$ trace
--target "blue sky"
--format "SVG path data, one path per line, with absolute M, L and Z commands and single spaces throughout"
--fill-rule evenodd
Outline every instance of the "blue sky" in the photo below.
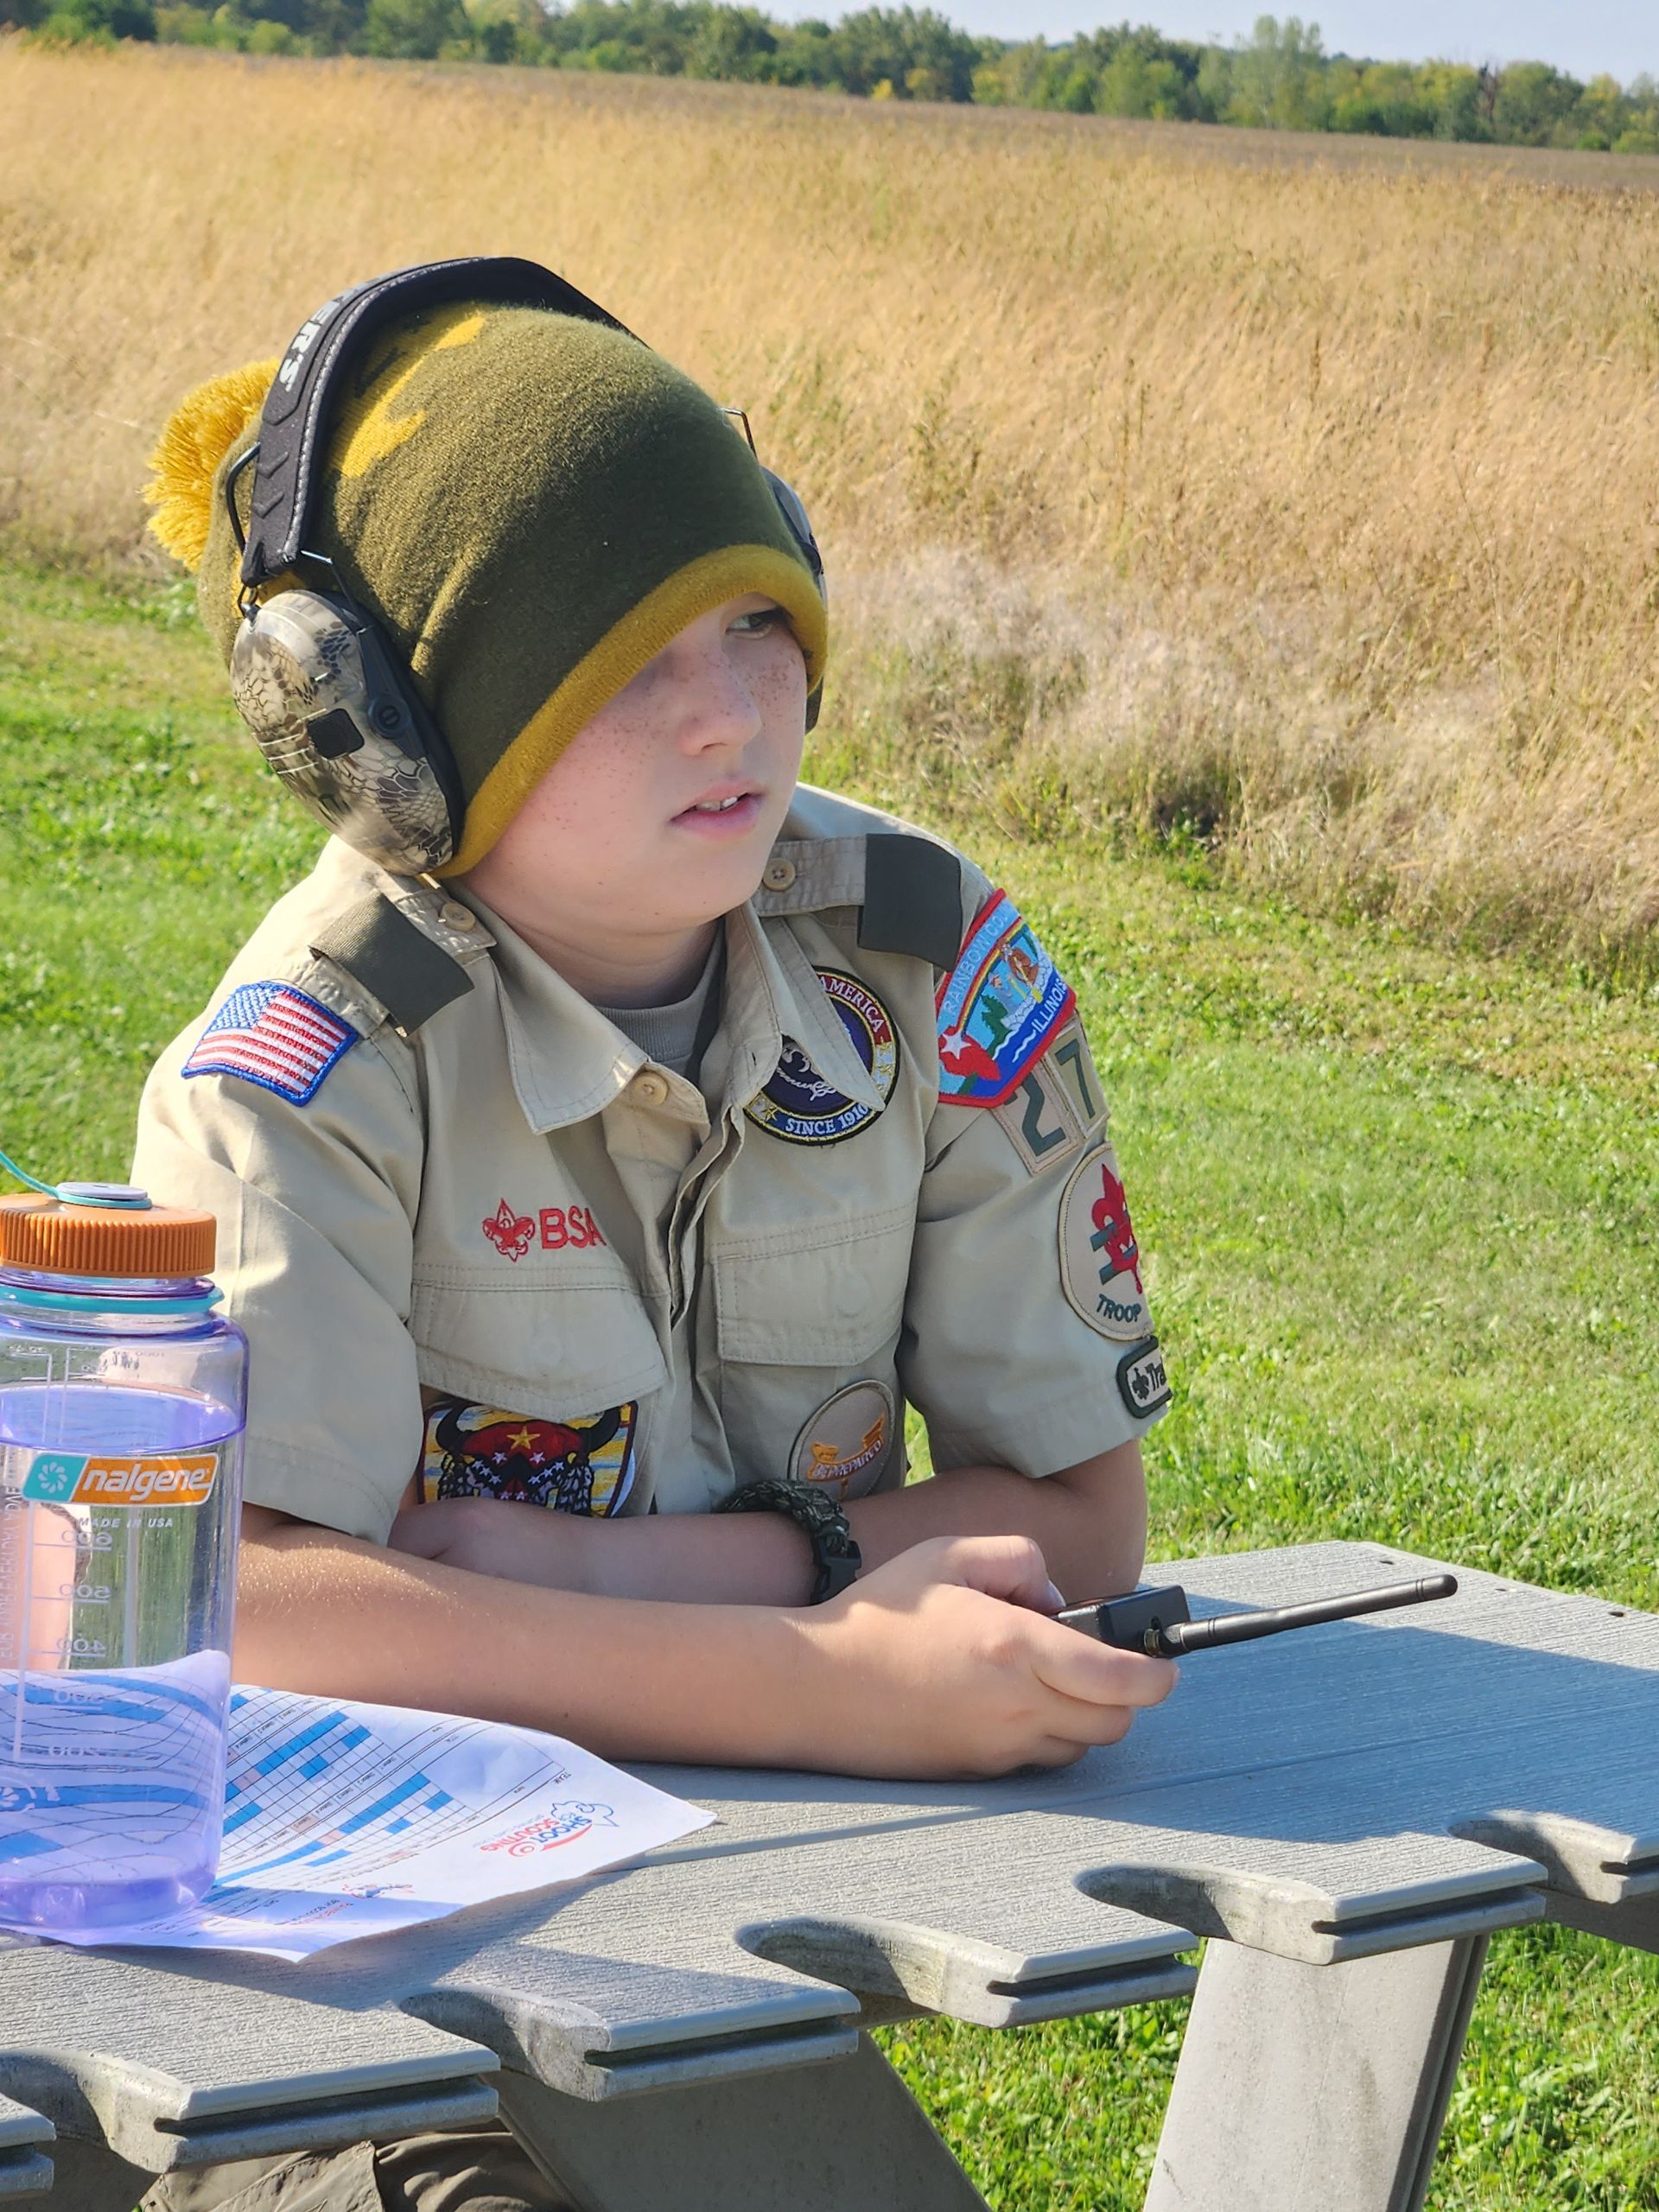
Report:
M 1651 0 L 932 0 L 941 12 L 969 30 L 1011 38 L 1042 35 L 1053 39 L 1125 19 L 1150 22 L 1170 35 L 1231 41 L 1263 12 L 1299 13 L 1320 23 L 1327 49 L 1389 59 L 1447 58 L 1471 62 L 1538 58 L 1584 78 L 1605 70 L 1624 81 L 1643 70 L 1659 77 L 1659 7 Z M 783 0 L 775 11 L 785 16 L 839 15 L 859 0 Z

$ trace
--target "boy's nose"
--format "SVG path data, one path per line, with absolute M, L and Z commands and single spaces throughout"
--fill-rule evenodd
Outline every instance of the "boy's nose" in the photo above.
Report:
M 685 711 L 680 721 L 680 741 L 689 751 L 701 751 L 723 746 L 745 744 L 760 731 L 763 717 L 747 683 L 723 652 L 717 652 L 702 657 L 685 689 Z

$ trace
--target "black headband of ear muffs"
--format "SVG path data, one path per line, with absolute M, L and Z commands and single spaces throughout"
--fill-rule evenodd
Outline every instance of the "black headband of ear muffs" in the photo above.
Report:
M 283 356 L 263 407 L 240 580 L 245 589 L 265 583 L 291 566 L 305 549 L 318 490 L 318 464 L 328 424 L 328 397 L 341 365 L 382 327 L 429 306 L 476 297 L 498 304 L 536 307 L 599 322 L 632 338 L 623 324 L 553 272 L 522 257 L 474 256 L 413 266 L 359 284 L 331 299 L 300 329 Z

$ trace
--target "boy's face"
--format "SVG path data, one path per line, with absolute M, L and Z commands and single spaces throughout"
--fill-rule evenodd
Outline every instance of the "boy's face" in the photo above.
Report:
M 783 614 L 762 594 L 737 597 L 690 623 L 586 724 L 548 772 L 493 848 L 467 876 L 467 884 L 516 927 L 571 944 L 667 937 L 696 928 L 741 905 L 756 889 L 797 782 L 804 738 L 805 661 Z

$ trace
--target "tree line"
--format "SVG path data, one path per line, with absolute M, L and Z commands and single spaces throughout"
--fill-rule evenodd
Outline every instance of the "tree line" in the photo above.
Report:
M 1325 53 L 1318 24 L 1262 16 L 1250 35 L 1227 46 L 1178 40 L 1128 22 L 1057 43 L 970 36 L 931 8 L 867 7 L 839 18 L 787 23 L 728 0 L 0 0 L 0 22 L 52 40 L 154 39 L 257 53 L 486 61 L 812 87 L 859 97 L 1020 106 L 1119 117 L 1659 154 L 1659 84 L 1645 74 L 1624 86 L 1606 74 L 1585 82 L 1541 61 L 1479 68 L 1450 62 L 1388 63 Z

